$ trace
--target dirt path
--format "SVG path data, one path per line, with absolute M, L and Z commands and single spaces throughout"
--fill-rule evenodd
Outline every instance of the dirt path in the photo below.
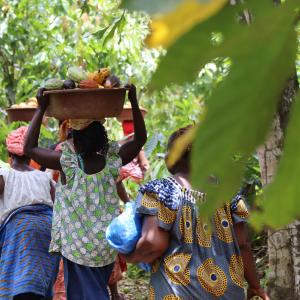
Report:
M 125 299 L 128 300 L 144 300 L 148 299 L 148 290 L 149 278 L 149 274 L 142 271 L 136 267 L 132 265 L 128 265 L 128 270 L 123 280 L 119 282 L 118 286 L 119 286 L 120 293 L 121 292 L 125 295 Z

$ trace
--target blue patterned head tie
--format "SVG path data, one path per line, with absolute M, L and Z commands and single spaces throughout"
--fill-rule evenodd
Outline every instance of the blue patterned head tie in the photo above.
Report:
M 143 194 L 148 193 L 153 193 L 157 195 L 159 201 L 161 201 L 164 205 L 170 209 L 175 210 L 178 208 L 180 197 L 179 198 L 180 192 L 179 188 L 177 184 L 171 180 L 165 178 L 163 179 L 159 179 L 151 181 L 146 184 L 140 188 L 140 192 Z

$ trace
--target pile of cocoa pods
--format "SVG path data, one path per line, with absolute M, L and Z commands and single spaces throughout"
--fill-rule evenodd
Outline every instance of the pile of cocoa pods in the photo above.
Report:
M 38 104 L 37 101 L 38 100 L 34 97 L 30 98 L 27 101 L 19 103 L 20 104 L 13 104 L 10 108 L 18 109 L 29 108 L 37 108 Z
M 55 78 L 48 79 L 45 83 L 44 87 L 48 90 L 72 89 L 79 88 L 83 89 L 106 88 L 117 88 L 121 86 L 120 79 L 116 76 L 111 74 L 110 70 L 107 68 L 101 68 L 95 72 L 89 73 L 80 67 L 73 66 L 69 68 L 67 74 L 68 78 L 67 80 L 63 80 Z

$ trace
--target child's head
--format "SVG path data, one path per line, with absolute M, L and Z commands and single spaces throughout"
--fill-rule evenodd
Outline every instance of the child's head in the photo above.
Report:
M 172 166 L 167 166 L 168 169 L 171 174 L 175 174 L 179 172 L 189 172 L 189 165 L 190 155 L 192 147 L 192 143 L 188 145 L 183 153 L 176 163 Z M 168 156 L 169 152 L 174 144 L 175 141 L 183 135 L 190 129 L 192 128 L 192 124 L 187 126 L 183 128 L 180 128 L 173 133 L 169 138 L 169 140 L 167 146 L 167 152 L 166 159 Z
M 91 153 L 101 152 L 104 155 L 106 155 L 108 148 L 108 139 L 106 130 L 104 126 L 99 121 L 95 121 L 85 128 L 81 130 L 74 130 L 72 131 L 75 150 L 79 155 L 85 156 Z

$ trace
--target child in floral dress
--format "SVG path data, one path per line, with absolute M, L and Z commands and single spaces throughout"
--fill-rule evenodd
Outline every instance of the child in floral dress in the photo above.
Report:
M 111 220 L 119 214 L 119 201 L 116 186 L 116 182 L 120 167 L 131 161 L 139 152 L 146 141 L 146 130 L 143 118 L 137 102 L 135 86 L 131 85 L 128 96 L 133 108 L 134 121 L 136 134 L 134 139 L 120 148 L 116 142 L 109 142 L 106 131 L 101 122 L 94 121 L 80 122 L 85 125 L 79 130 L 73 129 L 73 142 L 67 141 L 62 144 L 60 152 L 38 147 L 38 140 L 42 118 L 49 103 L 48 97 L 43 95 L 43 89 L 39 90 L 37 97 L 40 106 L 37 110 L 30 126 L 24 149 L 26 154 L 45 167 L 60 171 L 61 175 L 56 194 L 50 251 L 60 253 L 64 260 L 64 273 L 67 299 L 76 300 L 109 299 L 107 287 L 109 278 L 112 271 L 116 255 L 105 239 L 105 231 Z

